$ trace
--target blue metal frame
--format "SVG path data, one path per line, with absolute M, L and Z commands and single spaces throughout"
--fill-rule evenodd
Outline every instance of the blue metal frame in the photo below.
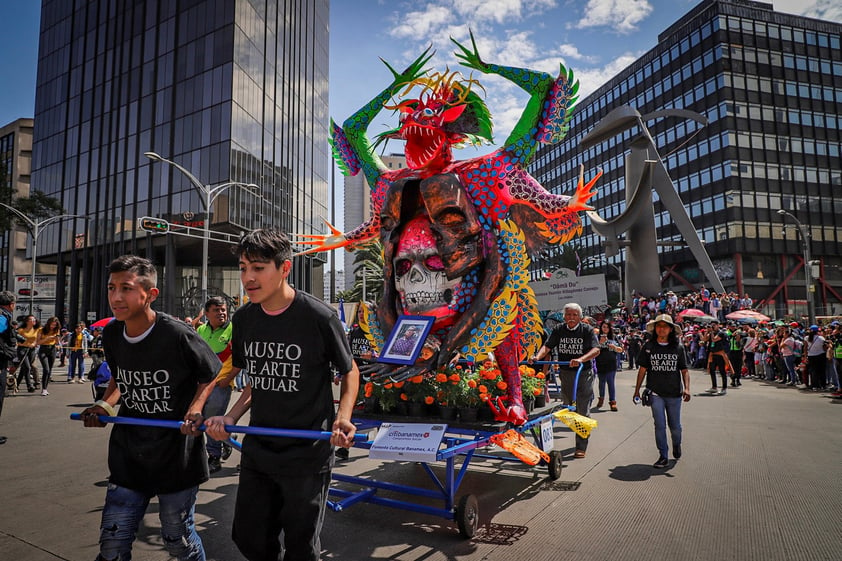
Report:
M 445 479 L 443 483 L 427 462 L 419 462 L 433 482 L 435 489 L 386 482 L 358 476 L 349 476 L 333 472 L 333 481 L 361 486 L 359 492 L 331 487 L 328 494 L 340 497 L 339 501 L 327 500 L 327 507 L 334 511 L 340 512 L 359 502 L 364 502 L 441 517 L 451 520 L 456 518 L 456 493 L 462 482 L 472 460 L 476 458 L 518 462 L 522 461 L 513 456 L 482 454 L 475 453 L 477 448 L 489 445 L 491 436 L 499 433 L 485 430 L 449 427 L 446 431 L 442 441 L 444 447 L 437 452 L 436 461 L 445 461 Z M 505 430 L 512 428 L 522 433 L 528 432 L 540 447 L 540 431 L 536 429 L 545 420 L 554 418 L 552 413 L 561 409 L 576 410 L 575 404 L 559 406 L 548 413 L 534 418 L 519 426 L 507 425 Z M 437 508 L 409 501 L 381 497 L 376 494 L 380 489 L 416 496 L 444 500 L 444 508 Z M 360 432 L 379 427 L 383 421 L 362 418 L 353 420 Z M 355 447 L 371 449 L 372 441 L 357 441 Z M 583 369 L 580 364 L 574 383 L 574 396 L 578 386 L 579 375 Z M 570 364 L 554 361 L 537 361 L 533 364 Z M 456 456 L 463 456 L 462 462 L 457 467 Z

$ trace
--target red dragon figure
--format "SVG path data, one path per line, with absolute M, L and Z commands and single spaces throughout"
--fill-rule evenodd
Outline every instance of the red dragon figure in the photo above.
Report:
M 436 317 L 419 359 L 411 366 L 374 365 L 363 371 L 373 379 L 388 378 L 394 380 L 434 372 L 458 355 L 480 361 L 492 350 L 507 384 L 507 403 L 492 404 L 497 419 L 522 425 L 527 419 L 521 395 L 519 356 L 531 356 L 540 345 L 541 327 L 535 297 L 528 285 L 529 256 L 552 244 L 562 244 L 581 232 L 579 212 L 592 208 L 586 205 L 599 174 L 586 185 L 581 177 L 573 197 L 548 193 L 526 170 L 540 143 L 556 143 L 564 137 L 579 85 L 562 65 L 557 79 L 543 72 L 482 62 L 472 35 L 472 50 L 455 41 L 458 59 L 467 67 L 486 74 L 495 74 L 514 82 L 531 96 L 526 108 L 503 147 L 493 153 L 464 161 L 453 161 L 453 146 L 491 142 L 491 120 L 486 106 L 475 90 L 483 88 L 474 78 L 464 79 L 457 72 L 433 73 L 422 70 L 432 55 L 429 48 L 401 74 L 385 63 L 395 77 L 390 85 L 339 127 L 332 123 L 332 148 L 343 173 L 354 175 L 362 170 L 371 188 L 371 219 L 345 235 L 329 225 L 331 235 L 304 236 L 313 247 L 304 253 L 347 247 L 351 250 L 379 236 L 384 248 L 384 295 L 375 312 L 365 311 L 362 326 L 375 351 L 379 352 L 400 314 L 426 315 Z M 367 136 L 367 127 L 384 107 L 400 111 L 399 127 L 378 136 L 404 140 L 407 169 L 389 170 L 376 155 Z M 417 97 L 392 103 L 418 89 Z

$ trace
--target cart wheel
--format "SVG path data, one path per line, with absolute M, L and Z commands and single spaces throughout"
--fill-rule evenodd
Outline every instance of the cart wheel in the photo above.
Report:
M 548 465 L 548 470 L 550 479 L 555 480 L 559 479 L 561 475 L 562 471 L 562 456 L 561 452 L 556 450 L 557 451 L 551 451 L 549 455 L 550 457 L 550 461 Z
M 469 539 L 474 536 L 478 527 L 479 516 L 478 515 L 478 502 L 474 495 L 469 494 L 461 497 L 459 500 L 455 515 L 459 530 L 461 535 Z

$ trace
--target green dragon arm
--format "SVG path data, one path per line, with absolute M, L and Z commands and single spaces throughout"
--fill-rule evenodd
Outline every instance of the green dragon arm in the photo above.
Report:
M 457 46 L 459 50 L 455 54 L 465 66 L 487 74 L 496 74 L 514 83 L 529 94 L 530 98 L 520 118 L 509 136 L 504 143 L 502 151 L 510 153 L 520 165 L 525 167 L 533 158 L 539 144 L 539 135 L 535 133 L 541 121 L 544 103 L 553 88 L 556 81 L 550 74 L 523 68 L 488 64 L 481 60 L 473 35 L 471 33 L 471 49 L 467 48 L 455 40 L 450 38 Z

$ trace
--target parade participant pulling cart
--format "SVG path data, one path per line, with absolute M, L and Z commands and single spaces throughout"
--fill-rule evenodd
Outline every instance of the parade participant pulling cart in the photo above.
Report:
M 336 512 L 341 512 L 360 502 L 437 516 L 456 522 L 462 536 L 469 538 L 475 534 L 479 521 L 479 505 L 476 497 L 470 494 L 457 496 L 457 492 L 473 460 L 508 461 L 547 466 L 549 478 L 556 481 L 561 475 L 563 464 L 561 451 L 553 449 L 553 425 L 556 420 L 562 421 L 578 433 L 588 434 L 597 422 L 575 413 L 576 405 L 572 403 L 551 405 L 533 414 L 525 423 L 515 426 L 509 423 L 459 423 L 449 426 L 430 418 L 431 423 L 409 423 L 406 430 L 429 425 L 439 425 L 437 440 L 428 455 L 395 455 L 392 459 L 399 461 L 418 461 L 433 482 L 434 488 L 399 484 L 333 472 L 333 480 L 339 483 L 356 486 L 358 491 L 332 486 L 329 493 L 339 500 L 328 500 L 328 508 Z M 226 432 L 267 436 L 321 440 L 329 440 L 331 432 L 324 432 L 232 425 L 226 427 Z M 375 430 L 381 433 L 398 423 L 362 414 L 353 419 L 359 430 L 355 440 L 355 447 L 371 451 L 378 447 L 378 438 L 370 439 L 368 434 Z M 183 422 L 173 421 L 101 416 L 100 421 L 106 423 L 142 425 L 178 429 Z M 379 495 L 379 491 L 404 494 L 421 499 L 443 500 L 443 506 L 437 507 L 419 502 L 390 498 Z M 509 456 L 480 451 L 496 444 L 513 455 Z M 445 472 L 443 482 L 430 465 L 436 462 L 444 462 Z M 230 444 L 241 451 L 241 442 L 231 439 Z M 81 420 L 80 414 L 72 414 L 70 419 Z M 538 364 L 558 364 L 551 361 Z M 534 446 L 526 437 L 531 436 Z

